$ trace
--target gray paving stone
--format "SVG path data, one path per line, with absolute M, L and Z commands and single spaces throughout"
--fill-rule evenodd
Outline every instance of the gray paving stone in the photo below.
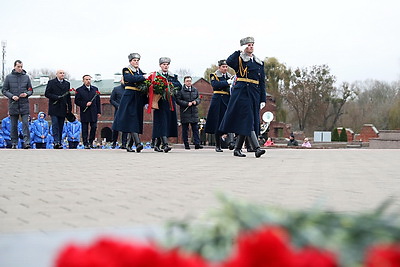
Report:
M 398 169 L 400 150 L 338 149 L 268 149 L 266 155 L 256 160 L 252 152 L 245 158 L 233 157 L 231 151 L 226 150 L 221 154 L 211 148 L 200 150 L 173 149 L 170 153 L 156 153 L 147 149 L 139 153 L 128 153 L 122 150 L 0 150 L 1 185 L 0 190 L 0 266 L 50 266 L 57 249 L 71 239 L 89 242 L 102 233 L 143 235 L 160 228 L 170 218 L 197 217 L 218 206 L 215 196 L 215 192 L 222 192 L 238 198 L 263 204 L 272 204 L 294 209 L 304 209 L 317 205 L 333 211 L 355 213 L 373 208 L 389 197 L 395 198 L 393 209 L 400 209 L 400 176 Z M 27 256 L 23 259 L 18 259 L 22 252 Z

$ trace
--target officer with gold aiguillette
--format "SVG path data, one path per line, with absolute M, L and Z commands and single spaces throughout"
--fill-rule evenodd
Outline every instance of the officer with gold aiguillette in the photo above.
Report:
M 266 99 L 265 80 L 264 63 L 253 54 L 254 48 L 254 37 L 247 37 L 240 40 L 240 44 L 243 51 L 238 50 L 228 57 L 227 62 L 228 66 L 234 69 L 237 77 L 225 115 L 221 123 L 219 130 L 224 133 L 232 132 L 238 134 L 234 150 L 234 156 L 243 157 L 247 156 L 240 151 L 246 136 L 250 136 L 250 142 L 255 150 L 255 155 L 257 158 L 264 154 L 265 150 L 261 149 L 258 140 L 258 135 L 260 131 L 260 115 L 259 111 L 265 106 Z
M 227 109 L 230 97 L 230 86 L 232 83 L 232 75 L 228 71 L 228 66 L 225 60 L 218 60 L 218 68 L 215 72 L 210 74 L 210 78 L 211 84 L 213 88 L 213 94 L 207 116 L 205 131 L 206 133 L 215 135 L 216 146 L 215 148 L 216 152 L 224 152 L 221 148 L 221 135 L 225 133 L 219 132 L 219 127 Z M 233 134 L 229 134 L 230 138 L 230 149 L 232 150 L 234 145 L 233 140 Z

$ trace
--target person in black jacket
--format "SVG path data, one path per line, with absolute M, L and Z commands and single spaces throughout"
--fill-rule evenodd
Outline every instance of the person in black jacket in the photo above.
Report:
M 100 97 L 100 93 L 97 87 L 91 85 L 91 75 L 83 75 L 83 85 L 76 90 L 75 100 L 75 104 L 80 107 L 80 118 L 82 126 L 82 137 L 85 149 L 93 148 L 93 141 L 94 141 L 97 128 L 97 123 L 98 119 L 101 115 Z M 90 135 L 89 132 L 89 123 L 90 125 Z
M 120 102 L 125 90 L 125 84 L 124 86 L 122 79 L 120 85 L 113 88 L 110 98 L 110 103 L 114 106 L 115 110 L 114 115 L 114 121 L 119 107 Z M 113 143 L 112 144 L 112 148 L 115 148 L 118 137 L 119 131 L 113 129 L 112 134 L 112 139 Z M 126 148 L 128 133 L 124 132 L 122 132 L 122 144 L 120 148 L 122 149 L 126 149 Z
M 51 117 L 53 133 L 54 141 L 54 149 L 62 149 L 61 141 L 64 123 L 66 115 L 71 112 L 72 108 L 70 93 L 70 83 L 64 79 L 65 77 L 65 72 L 62 70 L 58 70 L 56 73 L 56 78 L 49 81 L 46 88 L 45 95 L 49 100 L 49 104 L 48 113 Z
M 184 84 L 182 90 L 178 91 L 176 98 L 176 102 L 180 107 L 180 113 L 182 128 L 182 138 L 184 143 L 185 149 L 190 149 L 188 138 L 188 129 L 190 124 L 192 129 L 195 146 L 195 149 L 200 149 L 204 147 L 200 145 L 199 131 L 198 124 L 199 120 L 198 113 L 198 106 L 200 103 L 200 96 L 198 90 L 192 86 L 192 80 L 191 76 L 184 76 Z

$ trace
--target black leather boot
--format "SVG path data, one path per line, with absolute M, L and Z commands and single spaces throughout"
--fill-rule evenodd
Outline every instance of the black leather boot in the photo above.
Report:
M 215 151 L 218 152 L 223 152 L 223 150 L 221 148 L 221 136 L 219 134 L 215 134 L 215 138 L 216 144 Z
M 252 144 L 251 140 L 249 139 L 252 137 L 246 136 L 245 141 L 245 145 L 247 152 L 255 152 L 256 150 L 256 149 Z
M 140 153 L 143 148 L 143 146 L 140 141 L 138 133 L 131 133 L 131 134 L 133 137 L 136 147 L 136 152 L 139 153 Z
M 158 152 L 162 152 L 164 151 L 160 148 L 161 142 L 161 138 L 159 137 L 157 137 L 154 144 L 154 151 Z
M 229 141 L 228 141 L 229 143 L 229 147 L 228 145 L 229 150 L 233 150 L 235 146 L 234 134 L 232 133 L 228 133 L 228 137 Z
M 241 149 L 243 145 L 245 138 L 245 136 L 243 135 L 238 135 L 237 137 L 235 146 L 234 151 L 234 156 L 241 157 L 246 157 L 246 155 L 242 153 L 241 154 Z
M 251 145 L 255 150 L 255 156 L 258 158 L 266 152 L 265 150 L 261 149 L 259 144 L 258 139 L 255 132 L 253 130 L 249 139 Z
M 134 142 L 132 134 L 130 134 L 128 138 L 129 140 L 126 148 L 127 152 L 135 152 L 134 148 L 133 150 L 132 147 Z
M 161 140 L 162 142 L 162 146 L 161 148 L 163 149 L 165 153 L 168 153 L 172 148 L 168 146 L 168 138 L 166 136 L 162 136 Z

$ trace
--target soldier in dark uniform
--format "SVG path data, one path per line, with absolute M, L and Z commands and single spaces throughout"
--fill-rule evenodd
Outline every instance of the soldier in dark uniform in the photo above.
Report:
M 122 96 L 125 90 L 125 85 L 124 85 L 122 80 L 121 79 L 120 85 L 113 88 L 110 98 L 110 103 L 114 106 L 115 110 L 114 115 L 114 121 L 118 110 Z M 113 143 L 112 144 L 112 148 L 116 148 L 116 143 L 118 138 L 119 132 L 115 130 L 113 130 L 112 135 L 112 139 Z M 127 139 L 128 133 L 124 132 L 123 132 L 121 137 L 122 141 L 121 149 L 126 149 Z
M 255 155 L 258 159 L 266 151 L 261 149 L 258 140 L 258 135 L 260 131 L 260 119 L 259 110 L 265 106 L 266 97 L 265 84 L 264 62 L 253 55 L 254 45 L 254 37 L 247 37 L 240 40 L 240 45 L 245 49 L 242 51 L 236 51 L 227 58 L 227 65 L 234 69 L 237 77 L 225 115 L 221 123 L 219 130 L 224 133 L 234 132 L 238 135 L 235 146 L 234 152 L 234 156 L 245 157 L 246 155 L 240 152 L 246 136 L 250 136 L 250 142 L 255 150 Z
M 219 127 L 224 116 L 229 102 L 230 96 L 230 86 L 232 83 L 232 75 L 228 72 L 228 66 L 225 59 L 218 61 L 218 70 L 214 73 L 210 74 L 210 78 L 213 89 L 213 94 L 207 116 L 205 131 L 206 133 L 215 134 L 216 152 L 224 152 L 221 148 L 221 137 L 222 133 L 219 131 Z M 232 137 L 232 134 L 229 135 Z
M 168 144 L 168 137 L 178 137 L 176 106 L 174 96 L 172 96 L 170 100 L 161 98 L 158 102 L 159 109 L 153 109 L 153 124 L 152 139 L 156 139 L 155 140 L 154 150 L 160 152 L 164 151 L 166 153 L 172 149 Z M 181 83 L 178 80 L 178 76 L 169 71 L 169 67 L 171 59 L 167 57 L 161 57 L 159 60 L 159 64 L 161 69 L 159 73 L 180 90 L 182 87 Z M 162 147 L 160 148 L 161 143 L 162 143 Z
M 113 125 L 113 130 L 130 133 L 130 137 L 127 149 L 128 152 L 135 152 L 132 148 L 133 142 L 135 142 L 136 148 L 136 152 L 140 152 L 143 148 L 138 135 L 143 133 L 143 120 L 144 106 L 147 102 L 147 97 L 138 87 L 140 83 L 145 81 L 148 77 L 139 67 L 140 54 L 136 53 L 131 53 L 128 57 L 130 64 L 127 68 L 123 68 L 123 78 L 125 86 L 125 90 L 120 103 Z

